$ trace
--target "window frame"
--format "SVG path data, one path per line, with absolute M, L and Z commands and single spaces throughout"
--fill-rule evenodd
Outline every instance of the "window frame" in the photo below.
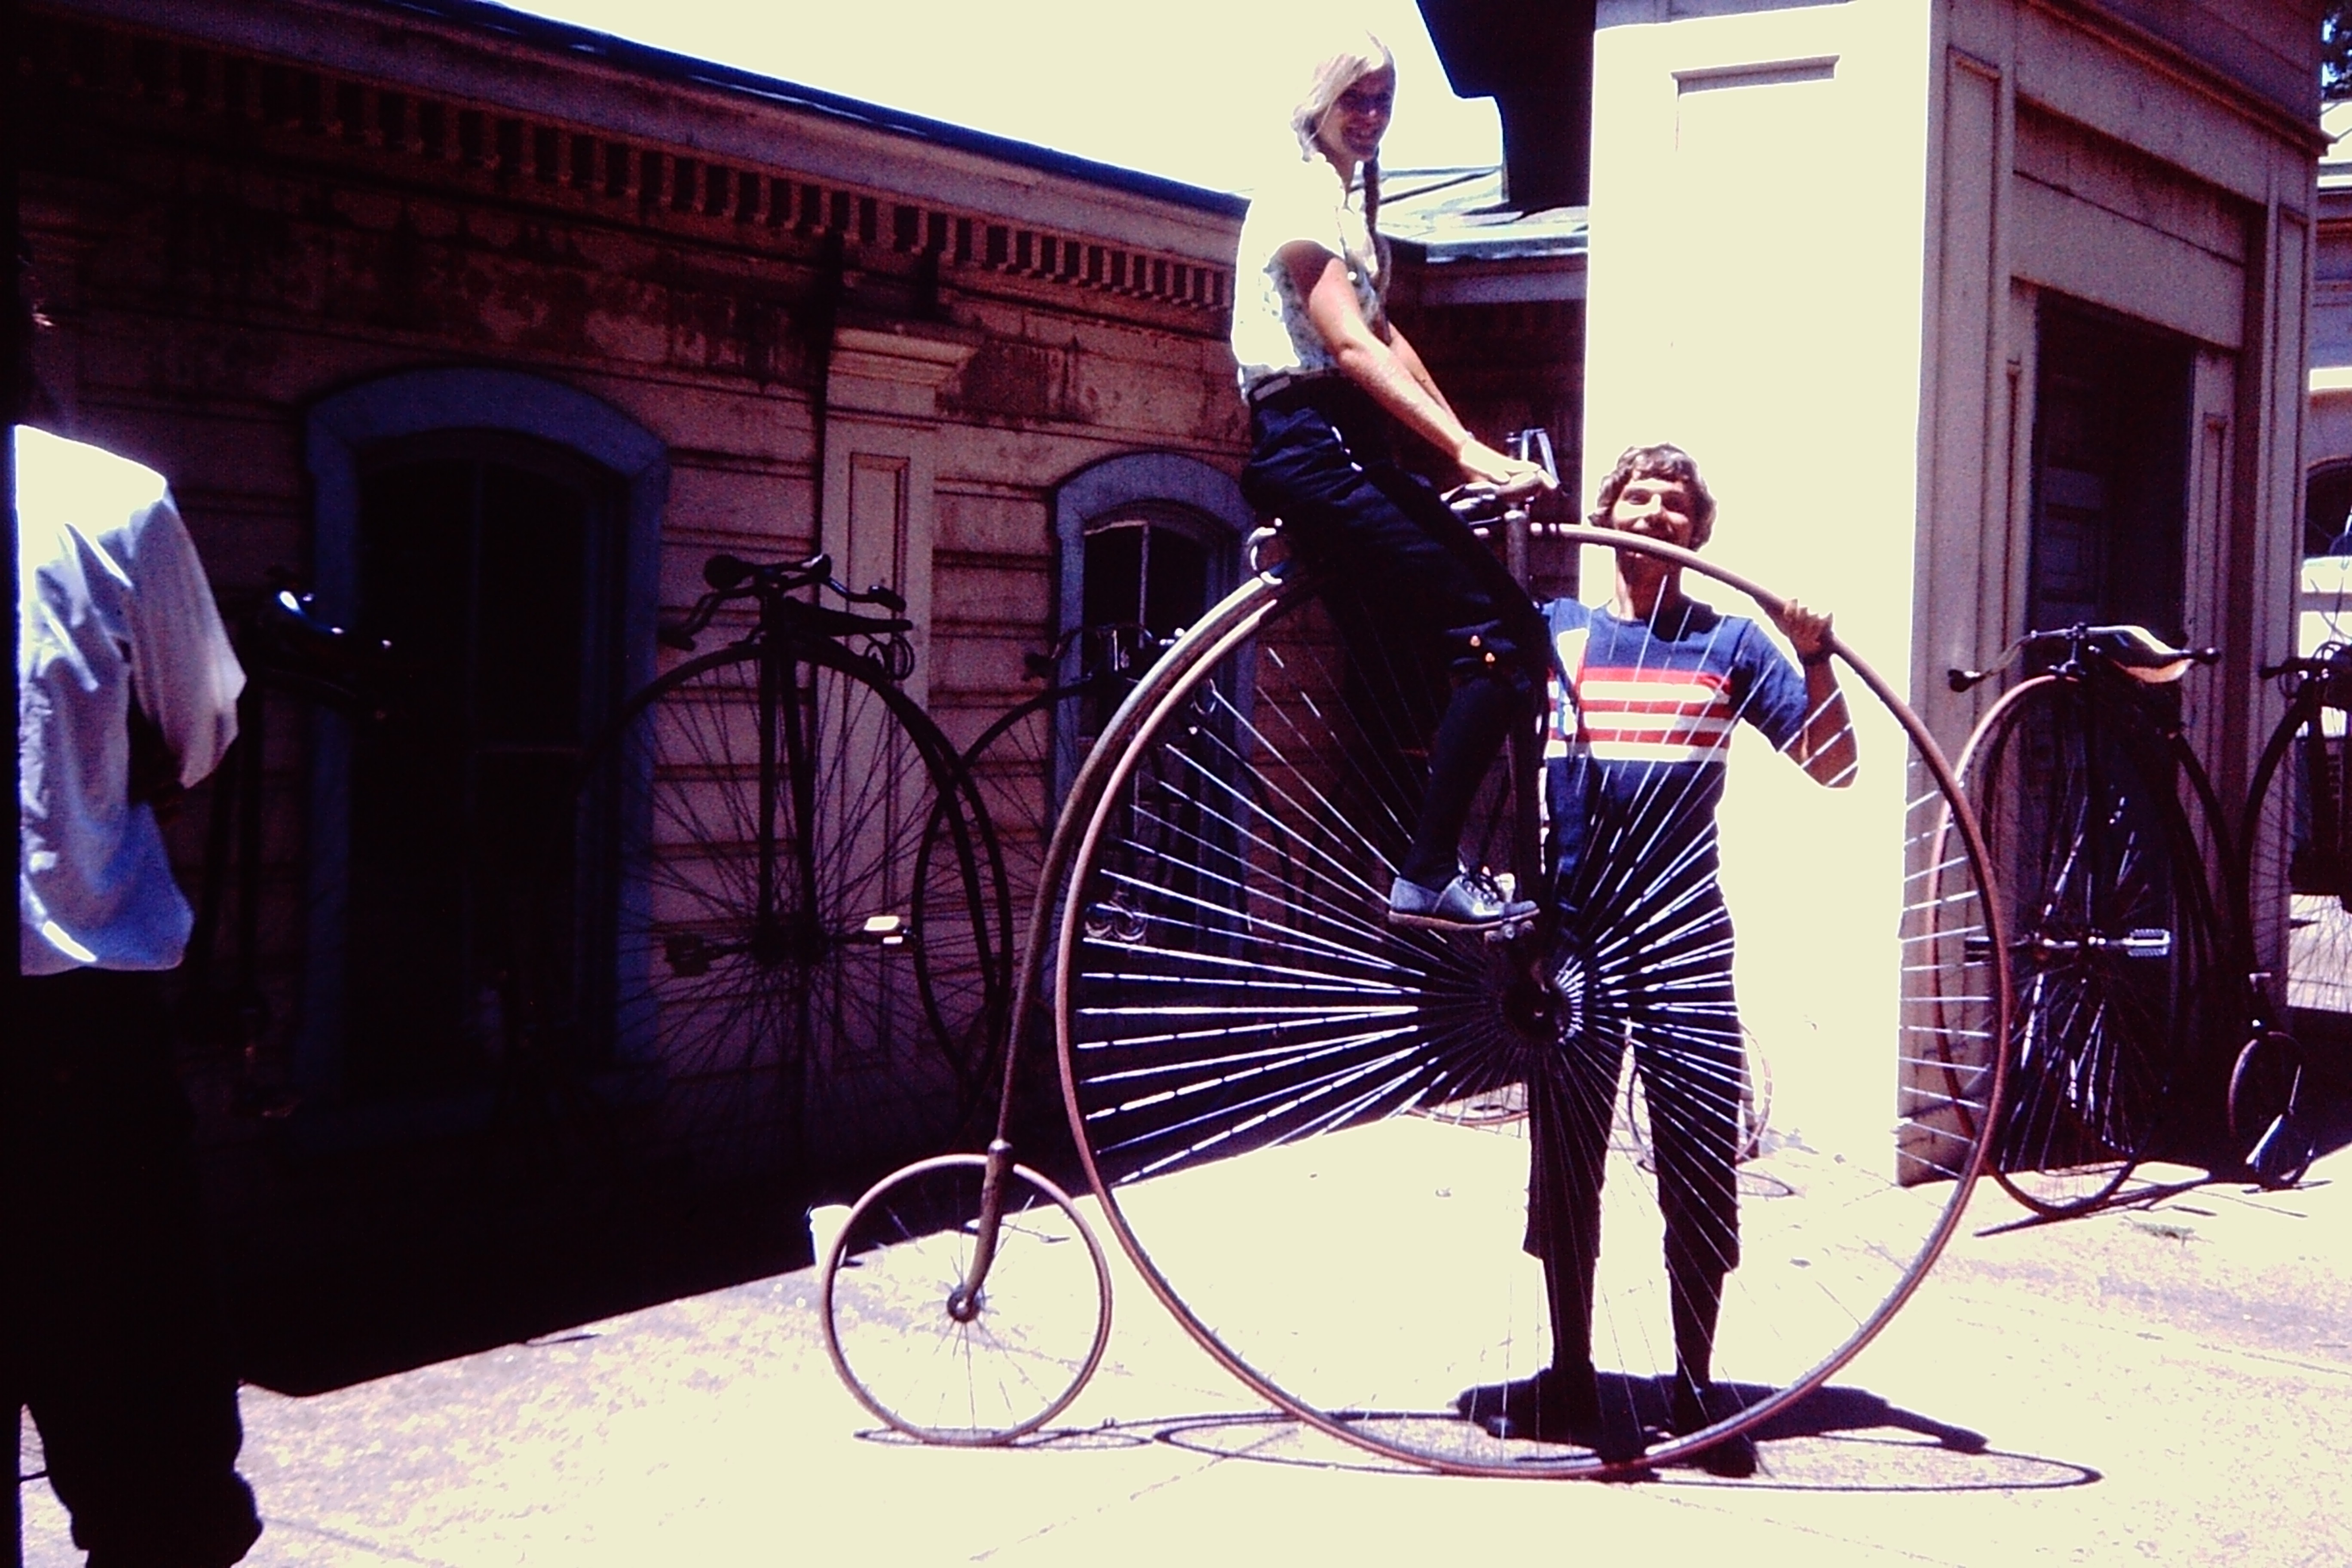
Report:
M 1175 452 L 1144 451 L 1107 458 L 1071 474 L 1055 488 L 1054 498 L 1055 548 L 1055 616 L 1049 646 L 1084 624 L 1086 542 L 1089 534 L 1131 516 L 1185 532 L 1202 545 L 1206 560 L 1203 610 L 1228 595 L 1243 578 L 1243 545 L 1259 521 L 1231 474 L 1200 458 Z M 1056 712 L 1053 749 L 1052 801 L 1058 807 L 1075 779 L 1077 758 L 1076 716 L 1067 703 Z M 1060 685 L 1078 679 L 1083 651 L 1073 638 L 1054 678 Z

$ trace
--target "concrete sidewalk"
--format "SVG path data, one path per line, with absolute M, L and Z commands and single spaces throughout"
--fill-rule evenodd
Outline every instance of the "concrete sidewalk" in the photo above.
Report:
M 246 1462 L 269 1525 L 253 1564 L 443 1565 L 859 1563 L 1430 1563 L 1506 1546 L 1544 1562 L 1636 1555 L 1663 1563 L 2328 1564 L 2352 1563 L 2352 1460 L 2331 1440 L 2352 1372 L 2352 1152 L 2321 1162 L 2305 1190 L 2274 1195 L 2207 1185 L 2150 1207 L 1986 1236 L 2018 1213 L 1986 1182 L 1966 1229 L 1886 1331 L 1833 1381 L 1848 1416 L 1830 1435 L 1765 1441 L 1762 1474 L 1738 1483 L 1675 1469 L 1636 1485 L 1458 1480 L 1401 1471 L 1261 1410 L 1178 1330 L 1122 1265 L 1110 1357 L 1052 1437 L 1006 1451 L 930 1450 L 882 1436 L 835 1380 L 805 1269 L 308 1399 L 247 1390 Z M 26 1561 L 37 1568 L 78 1563 L 55 1500 L 37 1483 L 26 1489 Z

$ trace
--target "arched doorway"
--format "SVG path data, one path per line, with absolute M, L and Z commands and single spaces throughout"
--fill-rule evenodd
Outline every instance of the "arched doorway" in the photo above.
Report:
M 648 670 L 655 559 L 668 468 L 662 443 L 611 406 L 556 384 L 509 372 L 446 370 L 412 373 L 367 384 L 320 404 L 310 417 L 310 462 L 318 494 L 316 581 L 322 609 L 365 637 L 390 641 L 401 673 L 397 699 L 383 723 L 358 726 L 321 714 L 313 733 L 304 1018 L 297 1045 L 297 1079 L 349 1103 L 438 1100 L 479 1087 L 506 1041 L 509 978 L 525 963 L 548 974 L 568 973 L 581 876 L 568 805 L 573 767 L 599 717 Z

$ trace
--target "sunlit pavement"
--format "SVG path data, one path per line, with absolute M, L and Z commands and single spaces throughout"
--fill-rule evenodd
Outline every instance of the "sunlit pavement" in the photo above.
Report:
M 1047 1439 L 1003 1451 L 931 1450 L 882 1436 L 836 1382 L 821 1340 L 813 1271 L 785 1275 L 309 1399 L 247 1390 L 246 1465 L 269 1523 L 254 1564 L 448 1564 L 1323 1563 L 1603 1562 L 1630 1555 L 1658 1563 L 2339 1564 L 2352 1561 L 2352 1461 L 2337 1441 L 2352 1385 L 2352 1152 L 2321 1162 L 2305 1190 L 2272 1195 L 2210 1184 L 2149 1207 L 1987 1236 L 2018 1213 L 1987 1183 L 1959 1238 L 1890 1328 L 1832 1384 L 1851 1407 L 1827 1436 L 1765 1440 L 1759 1476 L 1737 1483 L 1675 1469 L 1637 1484 L 1458 1480 L 1402 1472 L 1256 1409 L 1122 1268 L 1109 1360 Z M 26 1561 L 39 1568 L 78 1562 L 55 1501 L 38 1483 L 26 1489 Z

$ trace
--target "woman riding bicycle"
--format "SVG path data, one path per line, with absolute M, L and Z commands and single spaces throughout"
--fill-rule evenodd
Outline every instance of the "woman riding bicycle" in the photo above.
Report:
M 1283 519 L 1286 533 L 1321 570 L 1355 578 L 1414 637 L 1444 648 L 1454 687 L 1432 746 L 1427 794 L 1390 896 L 1389 919 L 1400 924 L 1447 929 L 1486 929 L 1533 912 L 1458 866 L 1458 841 L 1476 791 L 1510 727 L 1541 688 L 1547 632 L 1534 605 L 1427 481 L 1397 465 L 1387 442 L 1391 420 L 1447 455 L 1465 479 L 1513 495 L 1553 486 L 1539 468 L 1512 459 L 1470 435 L 1384 308 L 1391 274 L 1388 247 L 1378 229 L 1380 143 L 1390 121 L 1396 72 L 1387 47 L 1367 33 L 1316 67 L 1308 91 L 1291 116 L 1297 157 L 1282 159 L 1256 189 L 1239 241 L 1232 342 L 1251 416 L 1253 452 L 1241 478 L 1244 493 L 1262 512 Z

